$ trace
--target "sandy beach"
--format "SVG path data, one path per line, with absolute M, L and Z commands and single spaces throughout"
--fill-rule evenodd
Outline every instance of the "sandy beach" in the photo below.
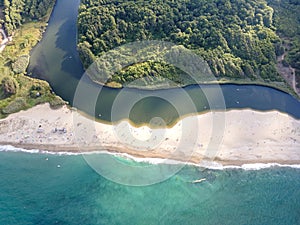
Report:
M 200 163 L 204 160 L 218 162 L 224 165 L 241 165 L 247 163 L 265 163 L 300 164 L 300 120 L 297 120 L 286 114 L 275 111 L 261 112 L 250 110 L 233 110 L 225 112 L 211 112 L 203 114 L 185 117 L 180 120 L 171 128 L 152 129 L 147 126 L 134 127 L 127 121 L 121 121 L 113 125 L 96 122 L 85 117 L 75 110 L 70 109 L 66 106 L 55 110 L 50 108 L 48 104 L 43 104 L 25 111 L 13 114 L 4 119 L 0 120 L 0 145 L 10 145 L 27 149 L 37 149 L 57 152 L 62 151 L 81 153 L 92 151 L 98 151 L 107 150 L 112 152 L 125 153 L 138 157 L 157 158 L 167 158 L 185 162 Z

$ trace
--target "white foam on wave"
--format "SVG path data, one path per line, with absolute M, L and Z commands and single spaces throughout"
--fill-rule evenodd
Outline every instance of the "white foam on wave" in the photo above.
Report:
M 118 157 L 120 157 L 137 162 L 142 163 L 147 163 L 156 165 L 159 164 L 187 164 L 182 162 L 174 160 L 161 158 L 155 158 L 137 157 L 133 156 L 127 153 L 118 153 L 102 150 L 104 151 L 102 151 L 83 153 L 83 155 L 90 154 L 106 154 Z
M 9 145 L 0 145 L 0 152 L 21 152 L 35 154 L 44 154 L 61 155 L 80 155 L 81 153 L 63 152 L 56 152 L 43 150 L 35 149 L 25 149 L 16 147 Z
M 198 166 L 214 170 L 236 169 L 251 170 L 258 170 L 275 167 L 288 167 L 293 168 L 300 169 L 300 165 L 298 164 L 288 164 L 270 163 L 260 163 L 244 164 L 240 166 L 233 165 L 229 165 L 223 166 L 222 164 L 215 162 L 208 161 L 204 161 L 197 165 Z
M 271 163 L 265 163 L 267 164 L 259 163 L 255 163 L 253 164 L 243 164 L 241 167 L 242 169 L 247 170 L 257 170 L 269 168 L 274 167 L 288 167 L 300 169 L 300 165 L 298 164 L 287 164 Z
M 0 145 L 0 152 L 23 152 L 33 154 L 39 154 L 62 155 L 82 155 L 103 154 L 107 154 L 113 156 L 120 157 L 131 160 L 141 163 L 147 163 L 155 165 L 160 164 L 176 165 L 181 164 L 209 169 L 214 170 L 237 169 L 250 170 L 259 170 L 274 167 L 288 167 L 293 168 L 300 169 L 300 164 L 290 164 L 268 163 L 262 163 L 244 164 L 241 166 L 232 165 L 228 165 L 224 166 L 220 163 L 212 161 L 208 161 L 202 160 L 199 164 L 187 162 L 184 162 L 176 160 L 159 158 L 146 158 L 136 157 L 126 153 L 117 153 L 104 150 L 100 151 L 83 152 L 77 153 L 71 152 L 67 152 L 59 151 L 61 152 L 35 149 L 29 149 L 31 150 L 16 147 L 9 145 Z
M 40 151 L 41 150 L 33 149 L 29 150 L 21 148 L 16 147 L 9 145 L 1 145 L 0 148 L 0 152 L 20 152 L 35 153 L 39 153 Z

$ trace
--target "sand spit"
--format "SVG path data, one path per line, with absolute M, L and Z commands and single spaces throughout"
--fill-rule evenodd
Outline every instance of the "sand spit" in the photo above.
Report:
M 286 114 L 275 111 L 261 112 L 246 109 L 242 110 L 233 110 L 225 112 L 211 112 L 199 115 L 185 117 L 179 121 L 171 128 L 152 129 L 147 126 L 137 127 L 132 126 L 128 121 L 122 121 L 113 125 L 96 122 L 83 116 L 79 112 L 70 109 L 66 106 L 55 110 L 50 108 L 48 104 L 43 104 L 21 112 L 10 115 L 4 119 L 0 120 L 0 145 L 11 145 L 28 149 L 37 149 L 58 152 L 71 152 L 80 153 L 107 150 L 112 152 L 127 153 L 136 157 L 157 158 L 165 158 L 200 164 L 203 160 L 219 162 L 225 165 L 240 165 L 248 163 L 267 163 L 300 164 L 300 120 L 297 120 Z

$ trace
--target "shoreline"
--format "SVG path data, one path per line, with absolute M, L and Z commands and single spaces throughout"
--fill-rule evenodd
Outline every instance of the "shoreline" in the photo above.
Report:
M 60 156 L 64 155 L 69 156 L 82 156 L 92 154 L 101 154 L 110 155 L 116 157 L 121 157 L 127 160 L 131 160 L 137 162 L 149 163 L 151 165 L 163 164 L 170 165 L 182 165 L 198 167 L 208 169 L 216 170 L 233 169 L 256 170 L 275 167 L 292 168 L 300 169 L 300 162 L 291 160 L 292 161 L 274 162 L 266 162 L 244 161 L 240 161 L 238 164 L 237 161 L 206 161 L 204 160 L 199 163 L 188 162 L 184 162 L 176 160 L 160 158 L 151 158 L 134 156 L 127 153 L 123 153 L 106 150 L 98 151 L 89 151 L 80 153 L 72 151 L 56 151 L 24 148 L 21 146 L 4 145 L 0 144 L 0 152 L 12 152 L 16 153 L 21 152 L 31 154 L 41 154 L 46 156 L 49 155 L 56 155 Z
M 238 85 L 236 86 L 243 85 L 253 85 L 271 88 L 292 96 L 299 101 L 300 101 L 300 95 L 291 88 L 288 84 L 283 86 L 278 84 L 275 83 L 277 82 L 269 83 L 265 82 L 256 80 L 257 81 L 243 80 L 235 80 L 233 79 L 231 80 L 225 77 L 219 80 L 203 82 L 187 84 L 180 84 L 172 86 L 160 87 L 150 86 L 152 87 L 132 86 L 110 86 L 100 82 L 96 81 L 89 77 L 89 79 L 93 82 L 104 87 L 114 89 L 121 89 L 126 88 L 130 89 L 143 90 L 155 91 L 156 90 L 163 90 L 181 88 L 185 88 L 193 86 L 210 85 Z
M 244 164 L 264 163 L 295 164 L 300 164 L 300 121 L 278 111 L 260 112 L 247 109 L 224 112 L 210 112 L 194 116 L 189 116 L 179 120 L 173 127 L 164 129 L 160 128 L 152 129 L 147 126 L 134 127 L 127 121 L 121 121 L 116 124 L 110 125 L 96 122 L 83 116 L 78 111 L 73 111 L 66 106 L 59 109 L 51 109 L 48 103 L 10 115 L 6 118 L 0 120 L 0 145 L 9 145 L 26 149 L 38 149 L 42 152 L 46 151 L 55 153 L 66 152 L 80 154 L 107 151 L 111 153 L 126 154 L 139 158 L 154 158 L 167 159 L 198 164 L 204 161 L 218 163 L 224 166 L 240 166 Z M 214 119 L 218 124 L 214 129 Z M 195 127 L 195 120 L 198 124 L 198 128 Z M 224 131 L 221 125 L 224 121 Z

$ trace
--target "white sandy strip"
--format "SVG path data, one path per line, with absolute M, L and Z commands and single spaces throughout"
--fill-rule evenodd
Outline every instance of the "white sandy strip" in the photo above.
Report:
M 108 150 L 108 151 L 126 153 L 139 157 L 158 158 L 167 158 L 198 163 L 203 159 L 216 161 L 226 165 L 241 165 L 245 163 L 267 163 L 300 164 L 300 121 L 278 111 L 260 112 L 249 110 L 233 110 L 226 112 L 212 112 L 195 116 L 188 116 L 182 119 L 171 128 L 161 129 L 152 129 L 146 126 L 137 128 L 124 121 L 114 125 L 103 124 L 89 119 L 65 106 L 56 110 L 51 110 L 47 103 L 9 116 L 0 121 L 0 144 L 7 144 L 28 149 L 37 149 L 53 151 L 63 151 L 78 152 Z

